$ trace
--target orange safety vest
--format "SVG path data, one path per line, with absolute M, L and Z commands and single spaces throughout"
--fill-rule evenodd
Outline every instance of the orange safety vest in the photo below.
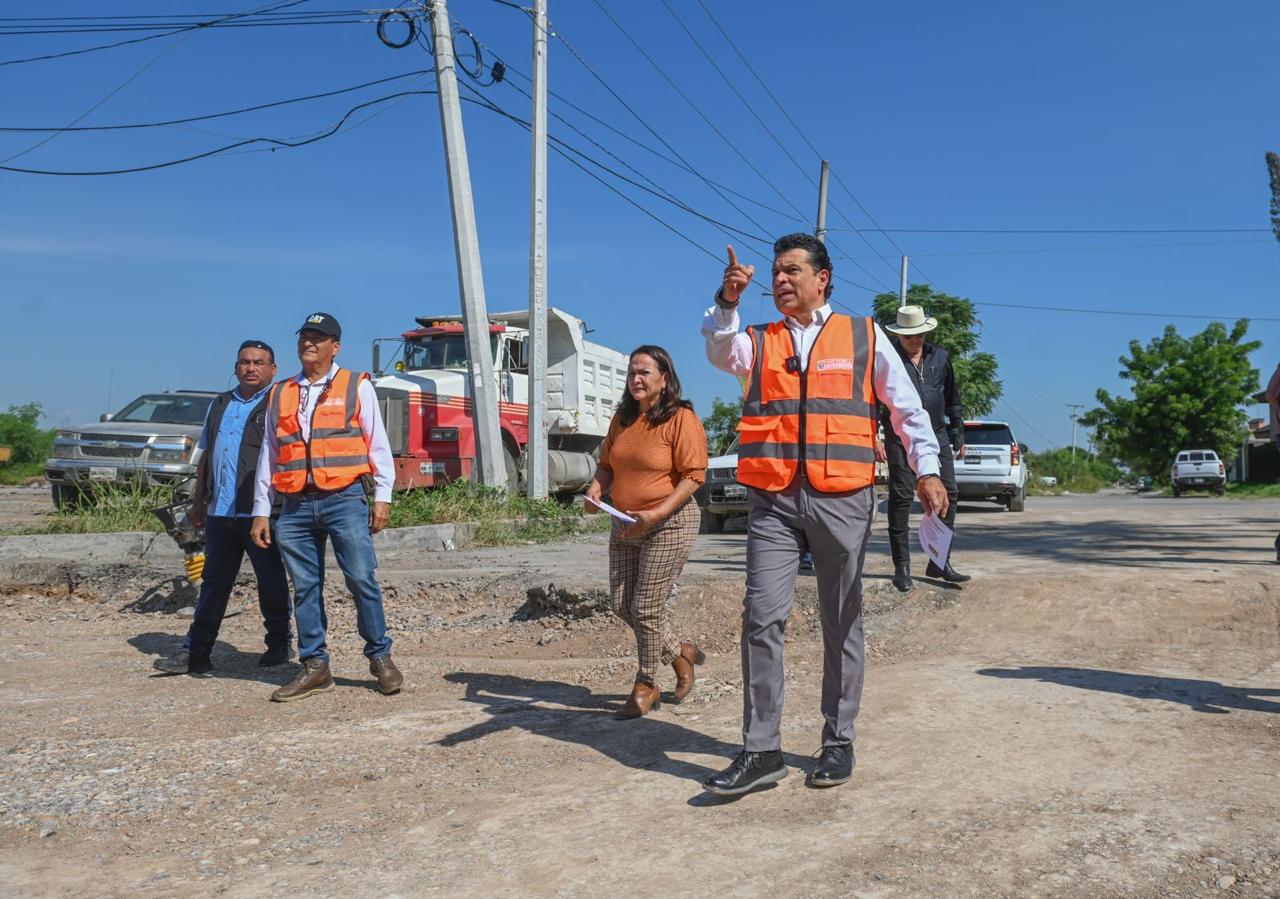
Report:
M 360 422 L 359 384 L 370 376 L 363 372 L 356 374 L 341 368 L 325 385 L 312 413 L 308 440 L 303 439 L 300 420 L 301 390 L 297 379 L 292 379 L 274 385 L 269 402 L 268 427 L 274 429 L 279 444 L 272 477 L 273 488 L 284 494 L 301 493 L 309 483 L 323 490 L 338 490 L 348 486 L 372 471 Z
M 806 371 L 801 371 L 791 335 L 784 321 L 749 327 L 746 332 L 755 347 L 739 429 L 738 480 L 743 484 L 769 491 L 780 491 L 793 481 L 803 458 L 805 477 L 821 492 L 846 492 L 874 484 L 876 405 L 873 381 L 875 335 L 874 320 L 833 313 L 826 319 L 812 347 Z

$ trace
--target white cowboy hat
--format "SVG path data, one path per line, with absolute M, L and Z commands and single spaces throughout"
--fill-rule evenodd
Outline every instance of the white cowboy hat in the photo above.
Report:
M 916 305 L 905 305 L 898 308 L 896 325 L 885 325 L 885 330 L 898 335 L 913 335 L 927 333 L 937 327 L 937 319 L 933 317 L 926 317 L 923 307 Z

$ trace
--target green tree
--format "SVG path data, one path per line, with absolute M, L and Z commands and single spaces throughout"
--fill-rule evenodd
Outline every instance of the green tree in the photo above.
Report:
M 1262 345 L 1260 341 L 1245 341 L 1249 321 L 1241 319 L 1228 331 L 1223 323 L 1213 322 L 1200 334 L 1185 338 L 1171 325 L 1144 347 L 1136 340 L 1129 343 L 1129 357 L 1120 357 L 1120 377 L 1132 383 L 1132 398 L 1114 396 L 1100 388 L 1096 395 L 1099 406 L 1081 417 L 1082 424 L 1094 430 L 1096 441 L 1105 453 L 1130 465 L 1135 471 L 1165 481 L 1175 454 L 1185 448 L 1213 448 L 1222 459 L 1231 459 L 1246 433 L 1246 414 L 1242 407 L 1258 389 L 1258 372 L 1249 364 L 1248 355 Z
M 1058 487 L 1076 492 L 1092 492 L 1111 485 L 1123 478 L 1123 472 L 1113 462 L 1081 448 L 1077 448 L 1073 463 L 1071 447 L 1062 447 L 1029 454 L 1028 467 L 1034 479 L 1050 475 L 1058 480 Z
M 38 423 L 42 413 L 42 406 L 35 401 L 27 404 L 10 406 L 6 413 L 0 413 L 0 445 L 9 447 L 12 451 L 12 463 L 17 464 L 43 463 L 50 455 L 55 430 L 40 430 Z
M 938 327 L 927 336 L 928 341 L 946 349 L 952 354 L 953 367 L 959 387 L 966 416 L 979 419 L 990 414 L 1002 393 L 1002 384 L 998 377 L 998 362 L 991 353 L 977 351 L 981 323 L 970 300 L 933 290 L 929 285 L 913 284 L 907 292 L 907 305 L 918 305 L 923 307 L 927 315 L 938 319 Z M 874 316 L 882 326 L 895 323 L 900 300 L 896 293 L 882 293 L 873 299 Z
M 737 433 L 737 426 L 741 418 L 742 398 L 728 403 L 717 397 L 713 400 L 711 413 L 701 421 L 707 436 L 708 450 L 711 456 L 723 455 Z

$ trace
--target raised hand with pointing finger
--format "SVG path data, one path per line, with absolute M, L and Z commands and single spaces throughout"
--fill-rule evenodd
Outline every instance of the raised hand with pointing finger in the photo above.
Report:
M 741 295 L 749 285 L 754 275 L 755 266 L 739 264 L 732 244 L 727 246 L 728 265 L 725 270 L 721 293 L 723 301 L 730 304 L 737 303 Z

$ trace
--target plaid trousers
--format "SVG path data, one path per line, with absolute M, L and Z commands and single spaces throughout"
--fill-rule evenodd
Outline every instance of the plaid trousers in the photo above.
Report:
M 684 567 L 699 530 L 700 510 L 692 498 L 680 509 L 638 539 L 627 539 L 620 536 L 626 525 L 615 518 L 609 540 L 611 610 L 634 630 L 637 642 L 639 664 L 636 679 L 655 687 L 658 668 L 671 664 L 681 651 L 681 642 L 672 630 L 667 602 L 672 586 Z

